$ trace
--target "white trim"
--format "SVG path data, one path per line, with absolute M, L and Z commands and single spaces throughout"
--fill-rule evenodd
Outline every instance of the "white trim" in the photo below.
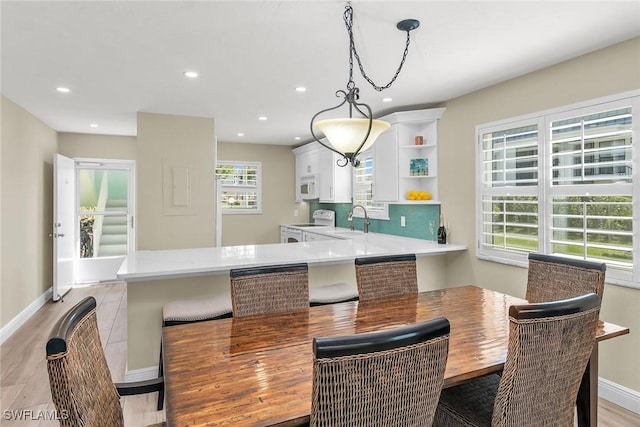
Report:
M 640 392 L 634 390 L 623 386 L 606 379 L 599 377 L 598 382 L 598 393 L 599 397 L 609 401 L 628 410 L 640 415 Z
M 132 370 L 126 370 L 124 378 L 125 378 L 125 382 L 143 381 L 148 380 L 154 379 L 158 377 L 158 365 Z
M 22 326 L 42 307 L 52 298 L 52 288 L 50 287 L 39 297 L 23 310 L 3 327 L 0 330 L 0 345 L 2 344 L 14 333 Z

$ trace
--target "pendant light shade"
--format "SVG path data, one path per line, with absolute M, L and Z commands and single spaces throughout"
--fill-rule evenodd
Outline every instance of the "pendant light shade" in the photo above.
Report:
M 364 151 L 371 147 L 379 135 L 390 127 L 390 123 L 380 120 L 372 120 L 371 129 L 368 137 L 362 146 L 360 147 L 367 134 L 369 127 L 369 119 L 361 118 L 341 118 L 337 119 L 326 119 L 315 122 L 314 125 L 324 134 L 331 145 L 334 149 L 342 153 L 354 153 Z

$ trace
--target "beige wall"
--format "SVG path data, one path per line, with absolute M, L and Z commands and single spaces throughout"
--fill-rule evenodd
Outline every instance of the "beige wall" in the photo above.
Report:
M 78 133 L 58 133 L 58 152 L 63 155 L 68 157 L 75 158 L 117 159 L 120 160 L 135 160 L 137 156 L 137 151 L 136 136 L 130 136 L 98 135 Z
M 1 217 L 0 232 L 1 236 L 0 265 L 0 328 L 4 326 L 47 291 L 52 285 L 53 257 L 52 240 L 47 236 L 52 232 L 53 213 L 52 206 L 53 180 L 53 156 L 57 149 L 57 137 L 55 131 L 13 102 L 2 96 L 1 103 L 1 183 Z
M 214 214 L 214 194 L 215 146 L 214 119 L 144 113 L 138 113 L 136 169 L 136 209 L 138 221 L 137 234 L 137 249 L 176 249 L 215 246 Z M 188 203 L 174 199 L 175 192 L 179 191 L 181 199 L 184 192 L 179 183 L 180 190 L 175 190 L 172 176 L 186 170 L 189 172 Z
M 295 203 L 294 181 L 295 169 L 295 158 L 289 146 L 249 144 L 218 143 L 217 150 L 217 158 L 221 160 L 252 161 L 260 161 L 262 165 L 262 213 L 241 215 L 235 214 L 222 215 L 222 246 L 250 244 L 279 243 L 279 224 L 284 223 L 308 222 L 308 203 Z M 294 209 L 299 211 L 299 217 L 294 217 Z
M 446 109 L 439 126 L 440 197 L 446 221 L 450 226 L 450 238 L 453 243 L 465 244 L 470 248 L 466 253 L 447 255 L 447 283 L 451 286 L 473 284 L 518 296 L 524 296 L 526 280 L 526 269 L 476 259 L 475 208 L 475 126 L 480 124 L 615 94 L 640 88 L 640 38 L 631 40 L 491 87 L 447 102 Z M 640 352 L 640 318 L 638 314 L 640 290 L 607 285 L 603 300 L 602 319 L 630 327 L 630 335 L 601 344 L 600 374 L 605 378 L 640 392 L 640 371 L 637 366 Z

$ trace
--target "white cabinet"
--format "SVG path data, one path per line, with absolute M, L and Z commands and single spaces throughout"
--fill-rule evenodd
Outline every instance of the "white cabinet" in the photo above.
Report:
M 315 142 L 297 148 L 293 150 L 296 158 L 296 201 L 303 201 L 299 191 L 300 183 L 309 177 L 312 176 L 318 188 L 317 193 L 320 202 L 345 203 L 351 203 L 351 185 L 352 169 L 351 165 L 341 167 L 337 165 L 337 161 L 341 156 Z
M 319 181 L 319 196 L 320 202 L 350 203 L 352 197 L 351 192 L 352 170 L 352 166 L 349 164 L 343 167 L 337 166 L 337 161 L 343 157 L 323 147 L 321 149 L 321 158 Z
M 374 146 L 374 186 L 373 199 L 380 202 L 411 203 L 438 203 L 438 167 L 437 128 L 438 120 L 444 112 L 445 108 L 438 108 L 394 113 L 380 118 L 391 123 L 390 129 L 379 137 Z M 432 200 L 408 200 L 407 193 L 412 190 L 418 192 L 429 192 L 432 196 Z M 416 145 L 416 137 L 422 137 L 422 145 Z
M 296 155 L 296 175 L 300 177 L 315 175 L 320 172 L 320 160 L 319 151 L 315 150 L 309 150 L 303 151 Z

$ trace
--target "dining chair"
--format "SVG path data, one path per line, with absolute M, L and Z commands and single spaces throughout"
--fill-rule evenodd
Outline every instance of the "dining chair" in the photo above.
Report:
M 546 302 L 567 299 L 593 292 L 602 299 L 603 295 L 606 269 L 606 264 L 558 256 L 530 253 L 528 257 L 528 275 L 525 299 L 531 303 Z
M 314 357 L 310 425 L 338 427 L 343 426 L 431 426 L 444 379 L 444 375 L 448 354 L 450 325 L 446 318 L 441 317 L 432 320 L 388 330 L 343 336 L 313 338 Z
M 162 313 L 163 317 L 162 327 L 226 318 L 232 317 L 232 305 L 230 296 L 225 295 L 210 298 L 187 300 L 175 300 L 164 304 Z M 159 355 L 158 376 L 163 378 L 163 359 L 162 344 L 161 342 Z M 164 403 L 164 388 L 158 393 L 157 409 L 162 411 Z
M 355 301 L 359 299 L 358 288 L 351 284 L 341 282 L 333 284 L 321 286 L 313 286 L 309 288 L 309 300 L 310 306 L 315 306 L 331 304 L 350 301 Z
M 113 383 L 99 335 L 96 313 L 96 302 L 94 297 L 87 297 L 74 306 L 62 316 L 53 328 L 46 345 L 46 359 L 52 398 L 59 417 L 60 425 L 64 427 L 95 426 L 124 426 L 123 412 L 120 402 L 120 396 L 148 393 L 158 391 L 164 386 L 162 378 L 144 381 L 125 383 Z M 166 423 L 160 423 L 155 426 L 162 426 Z
M 401 295 L 418 292 L 416 265 L 416 258 L 415 254 L 409 254 L 405 255 L 394 255 L 374 257 L 356 258 L 355 263 L 356 281 L 360 300 L 363 301 L 390 296 Z
M 266 266 L 236 269 L 230 270 L 231 297 L 234 317 L 239 317 L 309 309 L 308 267 L 306 263 L 272 266 Z
M 502 375 L 493 374 L 442 390 L 433 426 L 540 426 L 547 425 L 572 427 L 574 423 L 574 406 L 583 374 L 594 346 L 601 299 L 594 292 L 583 296 L 551 302 L 513 306 L 509 307 L 509 339 L 507 356 Z

